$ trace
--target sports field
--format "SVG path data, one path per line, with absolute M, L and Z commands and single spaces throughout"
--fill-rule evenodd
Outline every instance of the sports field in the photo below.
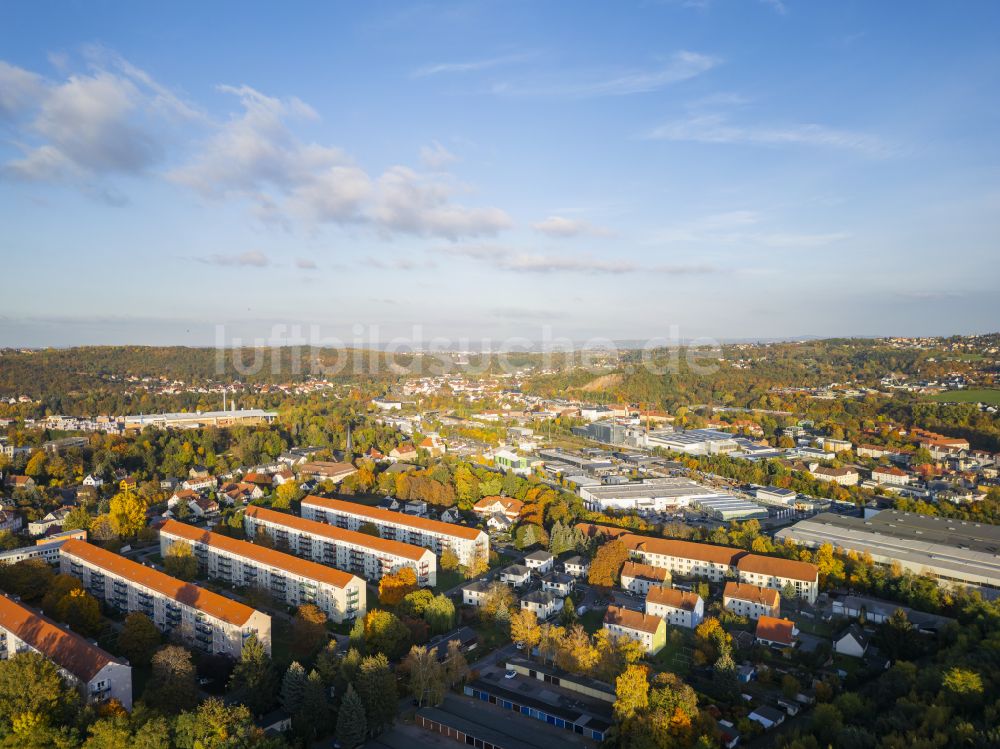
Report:
M 928 400 L 938 402 L 985 403 L 995 405 L 1000 405 L 1000 390 L 994 389 L 971 389 L 967 390 L 955 390 L 928 396 Z

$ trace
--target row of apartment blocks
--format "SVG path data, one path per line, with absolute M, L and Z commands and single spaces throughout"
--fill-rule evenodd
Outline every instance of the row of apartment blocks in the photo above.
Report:
M 276 599 L 290 606 L 314 604 L 337 623 L 366 613 L 366 587 L 364 581 L 356 575 L 261 546 L 202 529 L 173 520 L 167 520 L 159 531 L 161 555 L 165 558 L 170 548 L 178 543 L 190 547 L 200 566 L 210 577 L 223 580 L 233 585 L 266 590 Z
M 636 535 L 620 529 L 582 523 L 577 526 L 589 535 L 605 535 L 622 540 L 633 557 L 649 565 L 667 570 L 674 576 L 703 578 L 719 583 L 735 576 L 740 582 L 781 591 L 788 589 L 794 590 L 796 596 L 814 604 L 818 595 L 818 571 L 816 566 L 810 563 L 760 555 L 733 548 L 673 539 L 658 538 Z
M 461 525 L 447 523 L 366 506 L 356 503 L 309 495 L 301 502 L 301 514 L 306 519 L 322 521 L 339 528 L 357 531 L 363 524 L 370 523 L 374 525 L 383 539 L 397 541 L 429 549 L 439 556 L 446 550 L 453 552 L 461 565 L 472 566 L 478 561 L 488 562 L 490 548 L 488 535 L 482 530 Z
M 419 586 L 436 586 L 437 565 L 435 555 L 431 550 L 400 541 L 387 539 L 256 506 L 249 506 L 244 514 L 244 529 L 248 538 L 256 538 L 259 533 L 266 532 L 279 547 L 287 549 L 296 556 L 356 574 L 375 583 L 383 576 L 404 567 L 414 568 Z
M 132 672 L 128 662 L 113 656 L 79 635 L 57 624 L 34 609 L 4 595 L 0 595 L 0 660 L 5 660 L 23 652 L 37 652 L 55 665 L 66 682 L 76 688 L 86 702 L 93 704 L 115 699 L 128 711 L 132 709 Z
M 86 542 L 73 539 L 64 543 L 60 549 L 60 572 L 80 579 L 86 590 L 112 607 L 127 613 L 138 612 L 145 613 L 159 630 L 203 651 L 239 659 L 246 638 L 255 635 L 269 653 L 271 645 L 271 622 L 270 617 L 247 606 L 190 583 L 182 581 Z

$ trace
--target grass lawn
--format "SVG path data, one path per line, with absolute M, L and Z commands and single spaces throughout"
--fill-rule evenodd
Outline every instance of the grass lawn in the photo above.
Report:
M 461 573 L 453 570 L 443 570 L 439 568 L 437 572 L 437 583 L 433 589 L 435 593 L 443 592 L 463 583 L 465 579 Z
M 682 633 L 682 637 L 678 638 L 670 636 L 672 632 L 681 632 L 677 629 L 671 629 L 668 633 L 667 642 L 664 648 L 649 660 L 657 669 L 669 671 L 681 676 L 686 676 L 690 668 L 693 650 L 691 643 L 693 635 L 686 633 Z
M 994 389 L 970 389 L 968 390 L 959 390 L 949 391 L 928 396 L 927 399 L 934 402 L 940 402 L 977 403 L 981 402 L 993 405 L 1000 405 L 1000 390 Z
M 590 635 L 602 628 L 606 608 L 598 608 L 596 609 L 590 609 L 577 619 L 579 622 Z

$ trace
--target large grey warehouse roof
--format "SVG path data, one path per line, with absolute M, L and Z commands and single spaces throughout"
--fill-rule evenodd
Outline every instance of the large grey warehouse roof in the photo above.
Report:
M 880 564 L 890 564 L 897 561 L 905 568 L 917 573 L 929 571 L 946 582 L 958 582 L 995 590 L 1000 589 L 1000 527 L 957 520 L 890 511 L 885 511 L 866 520 L 829 513 L 823 513 L 775 533 L 775 539 L 779 541 L 789 538 L 804 545 L 815 547 L 825 543 L 862 553 L 867 552 Z
M 718 497 L 719 493 L 710 488 L 685 478 L 654 478 L 638 483 L 618 484 L 584 487 L 587 494 L 595 499 L 629 499 L 683 497 Z

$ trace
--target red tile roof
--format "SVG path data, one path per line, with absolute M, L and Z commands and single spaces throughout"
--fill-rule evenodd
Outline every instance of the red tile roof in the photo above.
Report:
M 470 540 L 475 540 L 485 535 L 483 531 L 465 526 L 447 523 L 363 505 L 357 503 L 309 495 L 302 500 L 302 504 L 343 513 L 369 518 L 373 520 L 406 526 L 423 531 Z
M 65 542 L 60 549 L 60 553 L 75 557 L 116 576 L 126 579 L 207 614 L 237 626 L 243 626 L 256 613 L 254 609 L 191 583 L 180 580 L 84 541 L 72 539 Z
M 664 586 L 657 586 L 650 588 L 646 598 L 647 603 L 659 604 L 688 611 L 694 611 L 698 603 L 700 597 L 696 594 L 692 592 L 686 592 Z
M 646 580 L 663 582 L 670 577 L 669 572 L 665 569 L 632 561 L 626 561 L 621 570 L 621 577 L 641 578 Z
M 418 561 L 429 551 L 425 548 L 393 540 L 385 539 L 356 531 L 338 528 L 329 524 L 311 520 L 257 506 L 251 506 L 246 509 L 245 516 L 332 540 L 357 545 L 411 560 Z
M 650 553 L 733 566 L 738 558 L 746 553 L 739 549 L 672 539 L 656 538 L 629 534 L 622 539 L 631 551 L 644 551 Z
M 339 588 L 344 588 L 357 579 L 355 575 L 330 567 L 285 553 L 209 531 L 173 520 L 168 520 L 161 528 L 159 532 L 182 539 L 203 544 L 261 564 L 276 568 Z
M 85 683 L 90 681 L 100 670 L 110 663 L 126 664 L 120 659 L 116 658 L 79 635 L 60 626 L 37 611 L 0 594 L 0 625 L 60 667 Z
M 616 625 L 635 630 L 655 634 L 664 621 L 660 617 L 612 605 L 608 607 L 603 621 L 608 624 Z
M 749 584 L 734 582 L 726 582 L 723 594 L 723 599 L 731 598 L 771 607 L 777 605 L 780 599 L 780 593 L 774 589 L 761 587 Z
M 788 645 L 792 645 L 794 641 L 794 623 L 789 620 L 772 617 L 764 615 L 759 618 L 756 631 L 756 638 Z
M 810 582 L 818 582 L 818 570 L 816 565 L 805 562 L 764 556 L 756 554 L 747 554 L 738 561 L 737 566 L 738 571 L 766 575 Z

